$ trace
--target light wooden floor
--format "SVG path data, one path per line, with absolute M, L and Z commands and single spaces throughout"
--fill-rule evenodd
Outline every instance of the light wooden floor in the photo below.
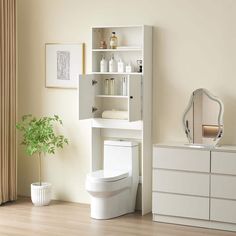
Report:
M 129 235 L 138 236 L 147 236 L 151 235 L 160 236 L 209 236 L 229 236 L 236 235 L 235 233 L 198 228 L 172 225 L 152 222 L 151 215 L 149 215 L 142 217 L 139 213 L 131 214 L 110 220 L 95 220 L 90 218 L 89 214 L 90 210 L 88 205 L 79 204 L 55 201 L 50 206 L 44 207 L 33 207 L 29 199 L 21 199 L 16 202 L 6 204 L 0 207 L 0 236 L 8 235 L 23 236 L 39 236 L 52 236 L 56 235 L 61 236 L 72 236 L 76 235 L 83 236 L 118 236 L 125 236 Z

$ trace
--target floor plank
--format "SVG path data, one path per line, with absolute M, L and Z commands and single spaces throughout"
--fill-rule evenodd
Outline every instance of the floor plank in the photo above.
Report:
M 22 198 L 15 202 L 6 204 L 0 207 L 0 236 L 10 235 L 13 236 L 75 236 L 79 235 L 82 236 L 133 236 L 193 236 L 229 236 L 236 235 L 235 233 L 191 227 L 179 226 L 175 225 L 158 223 L 151 220 L 151 214 L 143 217 L 138 213 L 130 214 L 110 220 L 95 220 L 90 218 L 90 210 L 88 205 L 56 201 L 46 207 L 34 207 L 28 198 Z

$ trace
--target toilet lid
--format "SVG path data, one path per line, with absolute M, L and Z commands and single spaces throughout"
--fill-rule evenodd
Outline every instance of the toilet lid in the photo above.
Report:
M 91 180 L 105 182 L 114 181 L 122 179 L 128 177 L 128 172 L 117 170 L 109 171 L 99 170 L 88 174 L 88 176 Z

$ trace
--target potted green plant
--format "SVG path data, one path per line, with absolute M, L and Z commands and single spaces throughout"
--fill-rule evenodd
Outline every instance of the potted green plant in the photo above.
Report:
M 55 154 L 55 150 L 58 148 L 63 148 L 64 144 L 68 144 L 68 140 L 62 135 L 57 135 L 55 132 L 54 125 L 57 123 L 62 125 L 62 120 L 56 114 L 52 117 L 46 117 L 36 118 L 30 114 L 22 116 L 21 122 L 17 123 L 16 126 L 17 129 L 22 132 L 23 136 L 23 140 L 21 144 L 25 146 L 26 153 L 30 156 L 37 154 L 38 159 L 39 171 L 39 182 L 31 184 L 31 200 L 35 206 L 40 206 L 49 205 L 51 198 L 51 189 L 52 187 L 50 183 L 42 182 L 41 171 L 42 173 L 41 163 L 42 155 L 49 154 Z

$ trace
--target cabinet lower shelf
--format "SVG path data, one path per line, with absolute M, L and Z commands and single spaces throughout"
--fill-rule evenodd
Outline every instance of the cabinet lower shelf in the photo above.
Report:
M 142 130 L 143 126 L 143 124 L 141 120 L 140 121 L 130 122 L 126 120 L 111 119 L 95 118 L 93 119 L 92 120 L 92 127 L 95 128 L 106 128 L 119 129 L 136 130 Z

